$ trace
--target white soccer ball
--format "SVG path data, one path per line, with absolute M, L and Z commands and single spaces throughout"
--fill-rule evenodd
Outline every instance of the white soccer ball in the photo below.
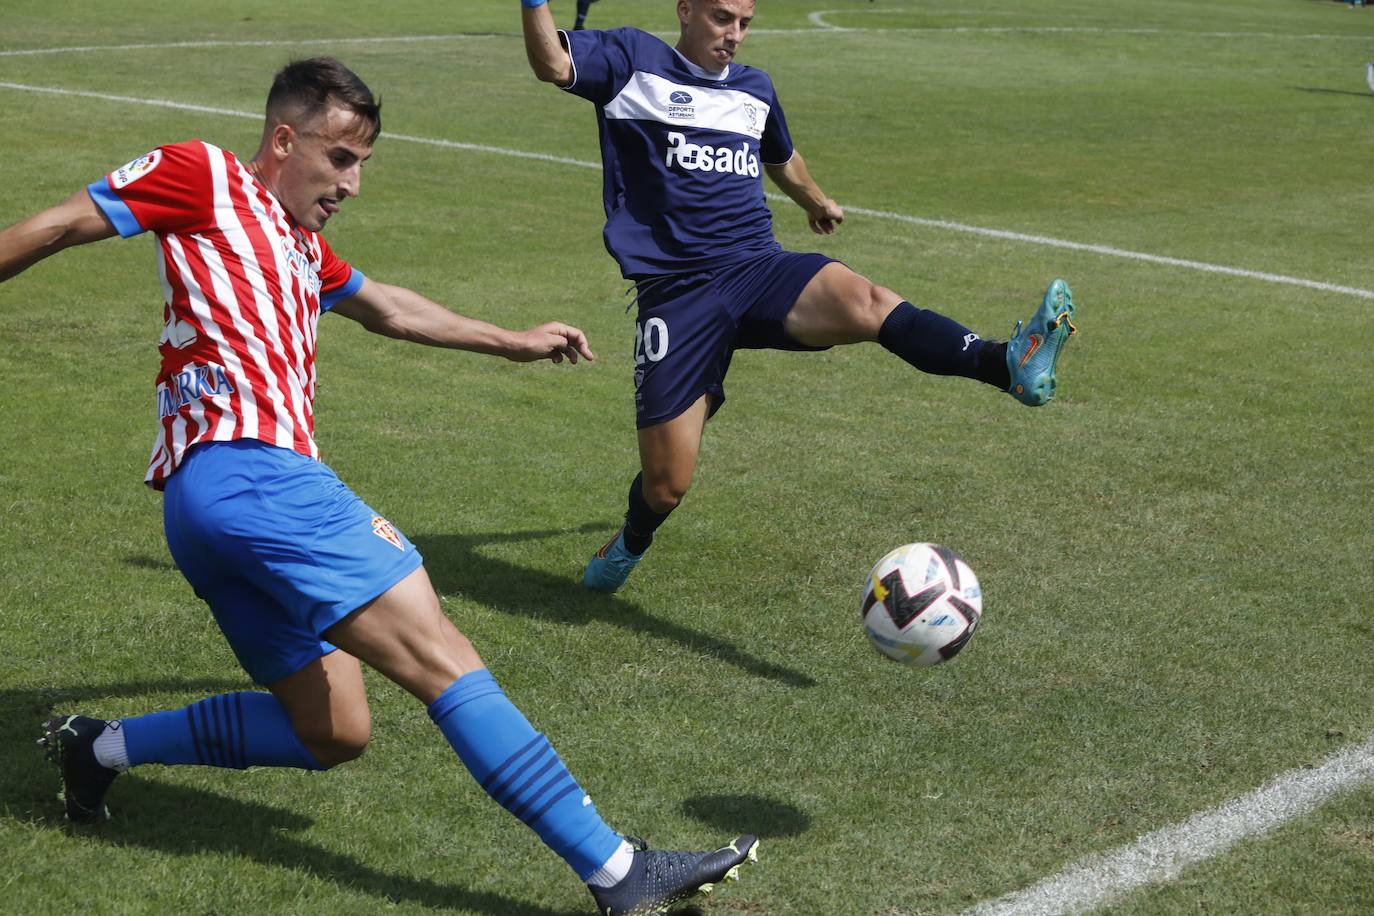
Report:
M 861 612 L 865 631 L 877 650 L 900 663 L 915 666 L 931 666 L 954 657 L 972 637 L 982 617 L 982 592 L 977 578 L 970 567 L 946 547 L 925 542 L 902 546 L 882 557 L 870 572 L 862 595 Z

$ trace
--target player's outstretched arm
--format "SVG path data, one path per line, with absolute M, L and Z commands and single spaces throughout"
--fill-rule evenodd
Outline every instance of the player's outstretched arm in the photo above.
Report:
M 61 202 L 0 231 L 0 282 L 7 280 L 34 264 L 66 248 L 111 237 L 117 233 L 114 227 L 96 205 L 86 190 L 82 189 Z
M 809 223 L 812 231 L 818 234 L 832 234 L 844 218 L 843 210 L 834 200 L 825 195 L 811 176 L 800 153 L 795 151 L 789 161 L 780 165 L 765 165 L 765 170 L 774 183 L 807 213 Z
M 523 29 L 526 50 L 531 68 L 538 79 L 561 86 L 568 86 L 573 80 L 573 66 L 569 52 L 563 46 L 546 0 L 521 0 Z
M 560 322 L 550 322 L 525 331 L 513 331 L 479 320 L 460 315 L 411 290 L 364 279 L 362 286 L 354 295 L 337 303 L 332 310 L 357 321 L 370 331 L 387 337 L 435 346 L 501 356 L 516 362 L 528 362 L 546 359 L 559 364 L 566 358 L 573 365 L 580 359 L 595 360 L 582 330 Z

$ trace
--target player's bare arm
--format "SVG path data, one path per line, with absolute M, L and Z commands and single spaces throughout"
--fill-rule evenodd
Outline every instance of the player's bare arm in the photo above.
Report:
M 522 2 L 522 20 L 526 51 L 531 68 L 538 79 L 561 86 L 568 86 L 573 80 L 573 67 L 571 57 L 561 41 L 552 15 L 546 1 L 532 7 L 526 2 Z
M 549 322 L 525 331 L 509 330 L 487 322 L 461 315 L 407 288 L 381 283 L 367 278 L 357 293 L 337 303 L 332 311 L 357 321 L 370 331 L 388 337 L 423 344 L 500 356 L 516 362 L 528 362 L 547 359 L 560 364 L 565 358 L 574 365 L 580 359 L 595 360 L 582 330 L 560 322 Z
M 844 218 L 842 208 L 832 199 L 826 196 L 811 176 L 800 152 L 794 151 L 792 157 L 785 163 L 778 165 L 765 165 L 765 170 L 774 183 L 807 213 L 808 221 L 813 233 L 831 235 Z
M 7 280 L 36 263 L 64 249 L 108 238 L 116 234 L 115 228 L 83 189 L 57 204 L 0 231 L 0 282 Z

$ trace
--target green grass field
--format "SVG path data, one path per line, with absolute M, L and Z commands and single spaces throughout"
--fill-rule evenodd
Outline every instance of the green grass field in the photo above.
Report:
M 744 352 L 737 358 L 691 494 L 623 593 L 597 597 L 576 585 L 586 557 L 616 525 L 635 462 L 626 287 L 601 245 L 600 172 L 511 153 L 597 160 L 593 109 L 528 75 L 514 0 L 88 5 L 2 0 L 0 17 L 0 225 L 11 224 L 158 144 L 199 136 L 248 157 L 258 143 L 254 119 L 140 103 L 143 99 L 258 113 L 272 72 L 291 56 L 336 53 L 383 94 L 386 132 L 497 151 L 381 139 L 362 191 L 329 226 L 333 247 L 372 277 L 413 287 L 466 313 L 516 327 L 559 316 L 586 329 L 600 358 L 591 366 L 523 366 L 384 341 L 335 316 L 321 321 L 317 429 L 326 461 L 419 544 L 449 613 L 618 828 L 669 846 L 700 846 L 745 829 L 763 837 L 761 863 L 702 909 L 709 914 L 957 914 L 1236 797 L 1374 737 L 1374 410 L 1371 406 L 1374 262 L 1368 255 L 1374 101 L 1362 72 L 1374 53 L 1374 13 L 1323 0 L 1036 0 L 763 0 L 741 60 L 770 70 L 813 175 L 852 214 L 837 236 L 814 241 L 796 207 L 775 203 L 777 231 L 788 248 L 820 248 L 913 300 L 1003 338 L 1056 274 L 1070 279 L 1081 314 L 1054 403 L 1035 412 L 969 382 L 920 376 L 874 345 L 810 354 Z M 154 431 L 152 390 L 163 311 L 147 238 L 72 250 L 0 287 L 0 911 L 25 912 L 580 914 L 592 905 L 572 873 L 475 787 L 415 701 L 373 676 L 374 745 L 365 757 L 328 774 L 144 767 L 115 783 L 108 825 L 77 830 L 62 822 L 55 775 L 32 742 L 53 709 L 118 718 L 250 685 L 163 545 L 160 497 L 140 484 Z M 1310 814 L 1110 903 L 1113 914 L 1374 912 L 1374 784 L 1366 782 Z M 908 670 L 874 654 L 858 626 L 857 599 L 870 563 L 907 541 L 945 542 L 972 563 L 987 593 L 984 628 L 953 664 Z M 880 211 L 1316 281 L 1327 289 L 968 232 L 855 211 Z M 591 24 L 676 30 L 670 0 L 604 0 Z

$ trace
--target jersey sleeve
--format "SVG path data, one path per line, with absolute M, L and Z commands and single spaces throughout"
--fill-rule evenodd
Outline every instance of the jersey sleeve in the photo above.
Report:
M 637 35 L 636 30 L 627 28 L 606 31 L 596 30 L 560 31 L 560 38 L 569 52 L 573 67 L 573 82 L 565 90 L 599 105 L 609 104 L 634 71 L 632 59 Z
M 130 237 L 146 231 L 163 232 L 193 231 L 213 224 L 213 192 L 207 150 L 204 144 L 193 141 L 157 148 L 91 183 L 87 189 L 94 202 L 105 214 L 122 237 Z
M 771 97 L 769 112 L 760 144 L 760 154 L 764 163 L 770 165 L 783 165 L 793 157 L 794 145 L 788 129 L 783 109 L 774 91 Z
M 317 236 L 321 249 L 321 265 L 319 271 L 319 277 L 321 282 L 320 301 L 321 311 L 327 311 L 340 301 L 356 294 L 363 284 L 364 275 L 335 254 L 322 236 Z

